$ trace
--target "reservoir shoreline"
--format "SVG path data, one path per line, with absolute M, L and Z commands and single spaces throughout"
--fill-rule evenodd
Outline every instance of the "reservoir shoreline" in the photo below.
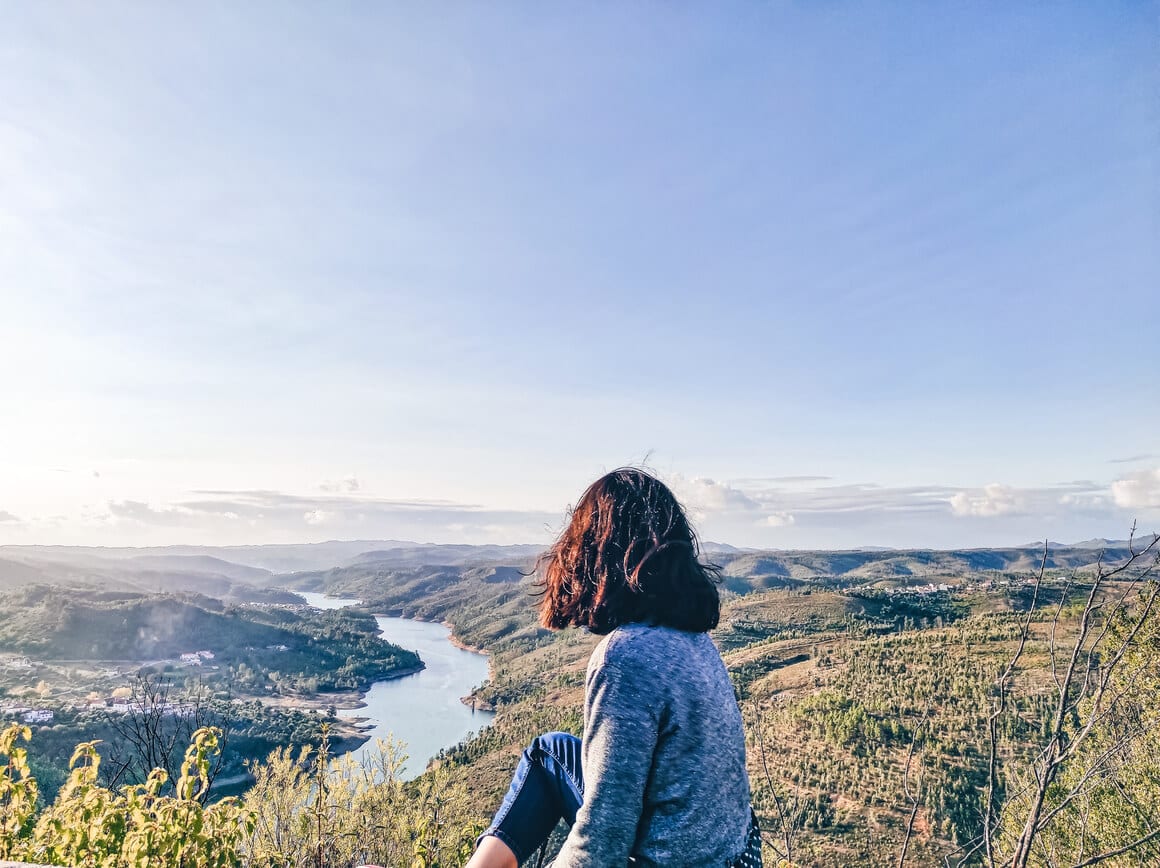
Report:
M 390 735 L 406 743 L 411 759 L 407 764 L 405 778 L 421 774 L 434 757 L 490 723 L 495 712 L 473 696 L 475 690 L 493 675 L 490 656 L 481 649 L 471 648 L 454 636 L 453 625 L 443 622 L 374 613 L 381 638 L 419 654 L 421 666 L 405 672 L 394 672 L 388 677 L 374 681 L 365 693 L 353 691 L 337 694 L 318 694 L 313 705 L 333 705 L 347 729 L 342 746 L 357 761 L 374 750 L 375 739 Z M 338 608 L 361 605 L 358 600 L 330 598 L 318 593 L 298 592 L 307 604 L 322 608 Z

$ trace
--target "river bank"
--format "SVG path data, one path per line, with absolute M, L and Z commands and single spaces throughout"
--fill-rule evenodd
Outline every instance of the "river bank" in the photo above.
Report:
M 495 677 L 494 666 L 490 652 L 482 648 L 470 645 L 457 638 L 454 633 L 455 625 L 449 621 L 439 622 L 450 630 L 447 641 L 455 647 L 464 651 L 480 655 L 488 659 L 488 676 L 487 681 L 491 681 Z M 496 708 L 493 703 L 476 697 L 476 691 L 483 685 L 477 685 L 470 693 L 460 698 L 461 702 L 473 711 L 479 710 L 495 714 Z

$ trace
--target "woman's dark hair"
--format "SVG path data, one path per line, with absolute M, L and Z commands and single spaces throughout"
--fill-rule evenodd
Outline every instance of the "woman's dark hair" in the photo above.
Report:
M 580 625 L 598 634 L 606 634 L 620 625 L 633 622 L 653 623 L 691 632 L 703 632 L 716 627 L 719 619 L 718 568 L 700 562 L 698 542 L 682 508 L 668 487 L 649 473 L 633 468 L 622 468 L 606 474 L 591 485 L 572 510 L 568 526 L 537 564 L 544 593 L 539 606 L 540 623 L 551 630 Z

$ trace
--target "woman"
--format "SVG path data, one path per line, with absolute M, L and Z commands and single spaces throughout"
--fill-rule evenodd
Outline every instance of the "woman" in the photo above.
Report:
M 554 864 L 558 868 L 637 865 L 694 866 L 760 865 L 760 838 L 751 819 L 742 722 L 727 671 L 707 632 L 718 624 L 719 608 L 714 569 L 699 562 L 696 538 L 679 503 L 664 484 L 645 472 L 632 468 L 613 471 L 591 485 L 574 509 L 568 527 L 541 560 L 541 624 L 554 630 L 577 625 L 603 636 L 587 666 L 583 741 L 561 732 L 539 736 L 524 753 L 502 805 L 480 840 L 467 868 L 515 868 L 530 859 L 562 817 L 572 828 Z

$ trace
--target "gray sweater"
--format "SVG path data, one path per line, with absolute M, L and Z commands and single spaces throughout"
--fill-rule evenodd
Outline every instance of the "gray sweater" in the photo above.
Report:
M 554 867 L 625 866 L 632 855 L 638 864 L 672 866 L 725 866 L 745 849 L 750 807 L 743 727 L 734 692 L 722 659 L 709 635 L 632 623 L 612 631 L 594 650 L 587 668 L 582 759 L 584 783 L 583 804 Z

